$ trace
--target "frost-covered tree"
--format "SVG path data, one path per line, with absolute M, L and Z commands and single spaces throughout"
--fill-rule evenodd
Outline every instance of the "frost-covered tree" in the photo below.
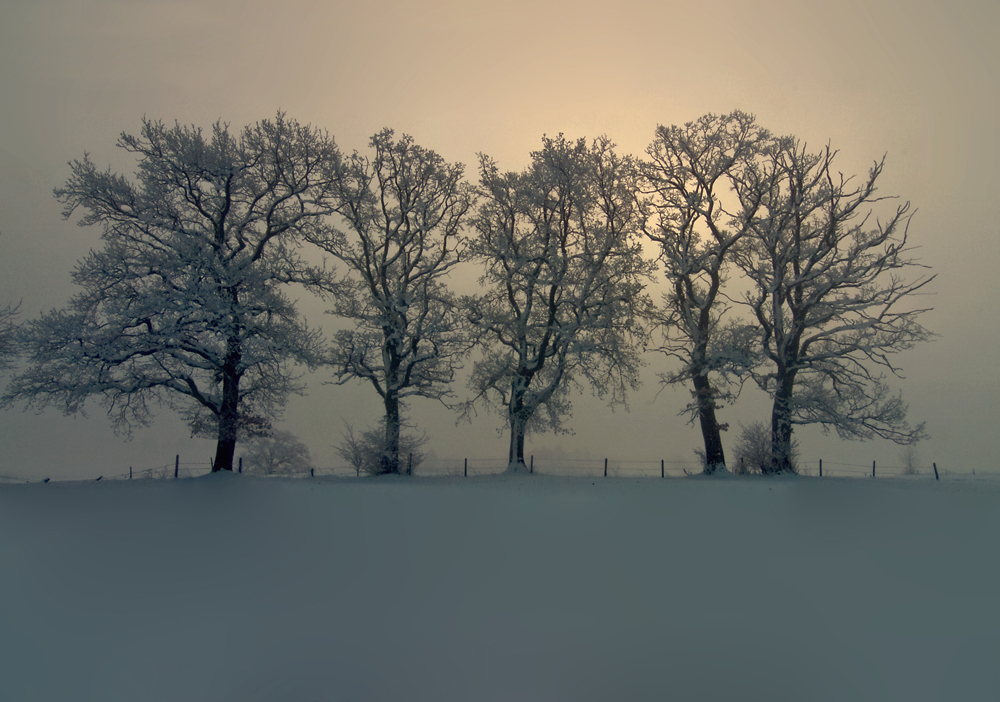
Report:
M 735 321 L 725 325 L 723 318 L 729 307 L 722 291 L 735 252 L 748 230 L 747 218 L 736 217 L 740 202 L 733 192 L 743 170 L 768 138 L 768 133 L 756 125 L 754 117 L 737 111 L 723 116 L 707 115 L 683 126 L 659 126 L 642 165 L 650 217 L 643 228 L 646 236 L 657 244 L 669 289 L 653 315 L 664 340 L 658 350 L 682 363 L 677 370 L 660 375 L 663 383 L 691 383 L 693 400 L 686 409 L 699 424 L 703 438 L 706 474 L 727 467 L 716 410 L 735 395 L 732 389 L 754 363 L 754 330 Z M 755 204 L 751 199 L 744 204 L 746 215 L 753 215 Z
M 887 211 L 886 219 L 875 219 L 872 209 L 888 198 L 876 196 L 876 182 L 883 170 L 884 158 L 873 165 L 866 178 L 857 183 L 832 170 L 835 153 L 829 147 L 813 154 L 795 138 L 773 139 L 752 168 L 747 170 L 738 188 L 751 244 L 740 254 L 740 264 L 753 285 L 745 300 L 761 330 L 766 366 L 755 374 L 756 381 L 772 398 L 772 462 L 766 472 L 781 472 L 791 470 L 792 429 L 795 424 L 819 423 L 844 438 L 863 439 L 879 436 L 906 445 L 924 436 L 922 424 L 912 429 L 906 421 L 906 405 L 886 385 L 886 374 L 900 375 L 892 356 L 932 336 L 918 321 L 924 310 L 912 298 L 935 277 L 919 273 L 925 267 L 912 258 L 907 234 L 912 214 L 908 202 Z
M 335 209 L 336 224 L 312 241 L 346 265 L 346 275 L 339 282 L 331 313 L 350 322 L 353 327 L 336 332 L 329 362 L 336 372 L 338 384 L 358 379 L 370 383 L 383 402 L 386 431 L 381 472 L 399 472 L 401 415 L 407 398 L 421 397 L 444 401 L 453 394 L 449 386 L 469 347 L 469 334 L 445 280 L 459 260 L 463 222 L 474 203 L 474 188 L 463 180 L 463 165 L 446 163 L 438 154 L 415 144 L 409 135 L 396 140 L 393 131 L 386 129 L 371 138 L 371 155 L 355 154 L 343 162 L 338 175 Z
M 481 155 L 481 189 L 483 200 L 474 221 L 478 236 L 470 246 L 471 254 L 487 269 L 481 281 L 484 292 L 467 300 L 469 315 L 486 349 L 474 366 L 470 382 L 474 397 L 465 405 L 468 412 L 480 401 L 505 416 L 510 431 L 509 472 L 524 470 L 524 435 L 530 431 L 559 430 L 570 411 L 568 393 L 572 385 L 587 381 L 599 397 L 608 397 L 613 404 L 625 402 L 627 390 L 637 386 L 643 330 L 637 313 L 646 303 L 642 288 L 652 266 L 642 258 L 639 240 L 641 219 L 637 198 L 638 172 L 633 159 L 617 155 L 608 139 L 602 137 L 589 146 L 585 140 L 569 141 L 561 136 L 543 139 L 543 148 L 531 155 L 531 165 L 521 173 L 501 173 L 493 160 Z
M 248 472 L 271 476 L 276 475 L 291 475 L 308 472 L 312 468 L 310 452 L 307 446 L 291 432 L 283 430 L 274 430 L 266 435 L 256 436 L 247 441 L 244 456 Z
M 79 261 L 72 278 L 80 290 L 65 307 L 28 322 L 21 341 L 29 366 L 12 380 L 3 402 L 26 401 L 29 406 L 59 405 L 67 414 L 82 410 L 88 398 L 97 397 L 107 408 L 118 430 L 151 422 L 153 404 L 164 404 L 180 411 L 196 429 L 211 427 L 218 441 L 213 470 L 230 470 L 239 433 L 267 422 L 299 387 L 292 363 L 314 364 L 320 356 L 318 335 L 306 327 L 282 289 L 288 283 L 323 284 L 323 273 L 306 265 L 297 253 L 298 240 L 320 226 L 336 177 L 337 149 L 330 136 L 278 114 L 275 120 L 264 120 L 233 134 L 225 124 L 216 123 L 207 136 L 198 128 L 144 120 L 139 136 L 122 134 L 117 145 L 138 159 L 135 178 L 100 170 L 88 156 L 71 164 L 72 176 L 55 193 L 67 218 L 82 208 L 81 226 L 101 225 L 104 246 Z

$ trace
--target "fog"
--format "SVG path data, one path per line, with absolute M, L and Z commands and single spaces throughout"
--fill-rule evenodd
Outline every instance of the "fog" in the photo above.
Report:
M 134 164 L 113 145 L 121 131 L 136 133 L 143 117 L 207 126 L 220 118 L 236 128 L 285 110 L 292 118 L 330 130 L 343 150 L 365 149 L 368 137 L 386 125 L 453 161 L 463 162 L 474 179 L 477 152 L 489 154 L 505 169 L 521 169 L 544 135 L 610 136 L 623 152 L 641 155 L 657 127 L 742 108 L 773 132 L 794 134 L 815 147 L 832 144 L 842 172 L 863 174 L 875 159 L 888 155 L 879 193 L 911 200 L 917 211 L 909 231 L 918 256 L 938 276 L 920 303 L 934 308 L 923 321 L 939 338 L 907 352 L 899 360 L 907 378 L 892 383 L 909 403 L 911 423 L 926 421 L 930 440 L 918 445 L 919 461 L 959 471 L 992 470 L 1000 443 L 995 420 L 1000 372 L 995 361 L 1000 334 L 993 308 L 996 288 L 997 92 L 1000 52 L 993 35 L 1000 8 L 983 2 L 838 2 L 725 1 L 698 8 L 685 3 L 597 2 L 300 2 L 86 2 L 13 0 L 0 13 L 0 306 L 21 300 L 24 318 L 64 304 L 73 292 L 69 277 L 75 261 L 99 243 L 100 231 L 63 220 L 51 192 L 69 176 L 68 161 L 89 152 L 96 163 L 131 174 Z M 93 477 L 180 460 L 207 464 L 212 442 L 193 438 L 169 410 L 126 443 L 95 404 L 87 417 L 0 411 L 0 475 L 22 478 Z M 642 389 L 631 398 L 630 411 L 612 411 L 587 394 L 574 399 L 573 436 L 529 436 L 528 453 L 640 461 L 691 461 L 701 435 L 676 414 L 689 398 L 686 388 L 659 388 L 656 375 L 668 362 L 650 354 Z M 306 442 L 318 467 L 337 463 L 332 449 L 345 419 L 362 426 L 376 419 L 379 398 L 362 383 L 332 387 L 323 371 L 310 376 L 308 395 L 291 399 L 282 426 Z M 505 458 L 501 418 L 484 414 L 464 425 L 437 404 L 416 401 L 409 417 L 431 437 L 430 449 L 438 458 Z M 797 432 L 804 463 L 899 464 L 899 447 L 887 442 L 844 443 L 811 427 Z M 719 414 L 730 425 L 767 418 L 767 399 L 749 387 L 734 406 Z M 321 303 L 302 297 L 302 307 L 310 321 L 330 327 Z M 472 275 L 454 284 L 474 286 Z

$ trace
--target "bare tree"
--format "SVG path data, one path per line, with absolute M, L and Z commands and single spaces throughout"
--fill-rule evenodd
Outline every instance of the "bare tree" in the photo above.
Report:
M 463 220 L 475 201 L 473 187 L 463 181 L 463 165 L 446 163 L 438 154 L 416 145 L 408 135 L 396 140 L 388 128 L 371 138 L 372 157 L 355 154 L 344 162 L 339 175 L 336 210 L 345 228 L 333 228 L 313 241 L 349 267 L 335 295 L 331 313 L 351 321 L 355 327 L 337 332 L 329 362 L 336 371 L 338 384 L 357 379 L 369 382 L 383 400 L 386 436 L 382 472 L 398 473 L 400 417 L 406 398 L 423 397 L 444 401 L 452 395 L 450 384 L 470 346 L 467 329 L 444 280 L 458 262 Z
M 27 323 L 23 347 L 30 351 L 28 369 L 13 379 L 3 398 L 5 404 L 19 399 L 39 408 L 55 403 L 68 413 L 80 411 L 89 397 L 98 396 L 121 431 L 151 422 L 151 404 L 166 404 L 185 414 L 194 429 L 213 427 L 217 441 L 214 470 L 231 470 L 239 431 L 274 417 L 290 393 L 300 390 L 292 363 L 315 364 L 321 355 L 318 335 L 306 327 L 282 288 L 286 283 L 323 284 L 324 272 L 308 267 L 296 253 L 299 238 L 319 227 L 336 180 L 337 149 L 331 137 L 278 114 L 274 121 L 264 120 L 233 135 L 226 124 L 216 123 L 207 137 L 197 128 L 144 120 L 140 136 L 122 134 L 117 145 L 139 160 L 135 179 L 98 169 L 88 156 L 71 164 L 72 176 L 56 193 L 67 218 L 82 207 L 81 226 L 101 225 L 104 248 L 79 261 L 72 280 L 82 289 L 64 308 Z
M 469 413 L 479 401 L 505 415 L 510 430 L 509 471 L 524 470 L 524 437 L 528 431 L 559 430 L 570 411 L 568 392 L 572 385 L 586 379 L 598 396 L 623 404 L 628 389 L 637 386 L 643 330 L 637 313 L 647 303 L 642 291 L 652 265 L 642 259 L 639 241 L 640 211 L 635 195 L 639 175 L 632 159 L 617 156 L 609 140 L 601 137 L 589 147 L 584 139 L 572 143 L 562 136 L 543 139 L 543 150 L 533 153 L 531 165 L 522 173 L 501 173 L 493 161 L 481 155 L 481 189 L 484 200 L 474 221 L 479 237 L 469 246 L 475 258 L 487 268 L 481 280 L 485 293 L 467 300 L 470 319 L 479 331 L 486 350 L 474 366 L 470 383 L 475 395 L 465 406 Z
M 657 127 L 655 139 L 647 149 L 648 161 L 642 163 L 652 216 L 642 230 L 649 239 L 657 243 L 669 288 L 654 316 L 664 340 L 658 350 L 682 362 L 680 369 L 660 376 L 664 383 L 691 383 L 693 400 L 686 409 L 699 422 L 704 444 L 706 474 L 727 467 L 723 446 L 716 410 L 736 397 L 733 389 L 755 361 L 754 329 L 734 321 L 726 326 L 721 322 L 728 308 L 722 291 L 734 253 L 747 233 L 756 203 L 748 201 L 743 219 L 736 214 L 740 202 L 733 191 L 742 171 L 769 137 L 767 132 L 756 125 L 753 116 L 738 111 L 723 116 L 707 115 L 683 126 Z
M 247 442 L 244 457 L 248 465 L 248 471 L 270 476 L 275 475 L 291 475 L 308 472 L 312 468 L 309 448 L 292 433 L 284 430 L 274 430 L 269 435 L 253 437 Z
M 767 367 L 755 374 L 758 385 L 772 396 L 772 460 L 768 473 L 791 470 L 792 425 L 814 423 L 835 429 L 842 438 L 864 439 L 879 436 L 905 445 L 924 437 L 923 424 L 911 429 L 906 420 L 906 404 L 886 386 L 885 374 L 901 375 L 891 356 L 933 336 L 917 322 L 925 310 L 909 301 L 935 277 L 920 274 L 908 281 L 904 275 L 912 269 L 926 269 L 911 257 L 907 234 L 912 214 L 908 202 L 895 208 L 884 221 L 873 218 L 872 208 L 885 198 L 876 196 L 876 182 L 883 170 L 884 158 L 876 163 L 859 185 L 832 170 L 836 153 L 828 147 L 815 154 L 794 138 L 774 139 L 738 186 L 745 226 L 751 230 L 750 245 L 740 255 L 740 265 L 754 285 L 745 300 L 760 327 Z

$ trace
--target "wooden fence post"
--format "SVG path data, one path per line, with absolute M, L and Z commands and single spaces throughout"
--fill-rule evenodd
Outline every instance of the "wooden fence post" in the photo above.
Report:
M 607 477 L 607 470 L 608 460 L 606 457 L 604 460 L 604 477 Z
M 468 477 L 467 465 L 468 467 L 468 460 L 466 457 L 464 460 L 464 477 Z
M 179 478 L 178 477 L 179 471 L 179 454 L 175 456 L 175 479 Z
M 132 466 L 130 466 L 129 475 L 129 479 L 132 480 Z
M 939 480 L 939 477 L 937 468 L 936 463 L 932 463 L 933 467 L 936 481 L 937 480 Z
M 819 459 L 819 477 L 822 477 L 822 459 Z
M 872 476 L 874 479 L 876 476 L 876 463 L 873 459 Z
M 315 477 L 314 474 L 314 468 L 310 468 L 310 475 L 311 477 Z
M 408 454 L 408 465 L 407 474 L 408 476 L 412 476 L 412 452 Z
M 533 455 L 531 455 L 530 458 L 529 474 L 533 474 Z
M 665 468 L 664 461 L 665 460 L 661 459 L 661 478 L 665 478 Z
M 242 475 L 242 456 L 239 457 L 238 466 L 238 473 Z

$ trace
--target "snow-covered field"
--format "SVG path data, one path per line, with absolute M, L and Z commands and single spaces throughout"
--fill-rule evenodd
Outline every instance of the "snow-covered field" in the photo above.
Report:
M 994 480 L 734 479 L 429 478 L 269 480 L 219 475 L 187 480 L 3 485 L 0 495 L 0 700 L 151 701 L 492 700 L 1000 700 L 1000 483 Z

